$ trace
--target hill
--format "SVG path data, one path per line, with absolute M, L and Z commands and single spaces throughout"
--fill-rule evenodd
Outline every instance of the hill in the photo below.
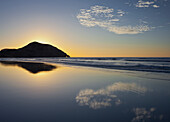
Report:
M 66 53 L 59 49 L 53 46 L 48 44 L 44 44 L 37 42 L 34 42 L 30 43 L 27 45 L 21 48 L 17 49 L 2 49 L 0 52 L 0 57 L 27 57 L 25 58 L 30 57 L 70 57 L 70 56 L 66 54 Z

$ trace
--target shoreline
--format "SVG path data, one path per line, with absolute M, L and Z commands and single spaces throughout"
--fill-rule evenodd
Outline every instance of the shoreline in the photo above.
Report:
M 0 58 L 0 61 L 10 61 L 29 62 L 39 62 L 46 63 L 59 64 L 71 66 L 75 66 L 88 67 L 104 69 L 117 70 L 135 71 L 144 72 L 149 72 L 165 73 L 169 74 L 170 72 L 170 62 L 169 64 L 170 58 L 161 60 L 157 60 L 151 61 L 154 59 L 152 58 L 143 59 L 129 58 L 118 59 L 107 57 L 109 58 L 100 58 L 100 59 L 93 57 L 95 58 Z
M 38 64 L 53 66 L 57 68 L 62 67 L 68 67 L 75 68 L 75 69 L 79 68 L 87 70 L 99 71 L 103 72 L 116 73 L 123 73 L 124 75 L 137 77 L 151 79 L 161 80 L 168 81 L 170 80 L 169 73 L 157 72 L 151 72 L 141 71 L 131 70 L 115 69 L 104 68 L 96 67 L 85 66 L 79 65 L 75 65 L 60 63 L 49 62 L 41 61 L 33 61 L 29 60 L 31 61 L 26 60 L 22 61 L 17 60 L 13 61 L 15 60 L 8 61 L 10 60 L 1 61 L 0 59 L 0 62 L 14 62 L 14 63 L 17 62 L 19 63 Z M 2 63 L 0 64 L 4 65 Z

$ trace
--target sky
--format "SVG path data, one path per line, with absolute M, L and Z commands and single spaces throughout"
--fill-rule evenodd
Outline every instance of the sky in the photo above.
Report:
M 7 48 L 19 48 L 33 41 L 37 41 L 51 44 L 66 52 L 72 57 L 170 57 L 170 13 L 169 15 L 170 7 L 170 0 L 0 0 L 0 49 Z

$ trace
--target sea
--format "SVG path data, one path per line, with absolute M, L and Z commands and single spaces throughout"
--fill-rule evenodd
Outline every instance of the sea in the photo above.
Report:
M 68 65 L 81 66 L 92 67 L 108 69 L 128 70 L 133 71 L 140 71 L 151 72 L 155 72 L 170 73 L 170 59 L 169 57 L 165 58 L 157 57 L 82 57 L 76 58 L 77 57 L 73 58 L 0 58 L 0 61 L 26 61 L 41 62 L 54 63 L 58 64 L 59 63 Z

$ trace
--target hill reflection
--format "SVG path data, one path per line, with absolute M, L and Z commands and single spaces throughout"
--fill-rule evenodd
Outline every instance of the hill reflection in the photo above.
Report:
M 53 71 L 51 70 L 58 68 L 56 66 L 43 63 L 39 63 L 29 62 L 24 62 L 10 61 L 0 61 L 1 64 L 5 66 L 17 66 L 22 68 L 30 72 L 31 73 L 35 74 L 43 71 Z

